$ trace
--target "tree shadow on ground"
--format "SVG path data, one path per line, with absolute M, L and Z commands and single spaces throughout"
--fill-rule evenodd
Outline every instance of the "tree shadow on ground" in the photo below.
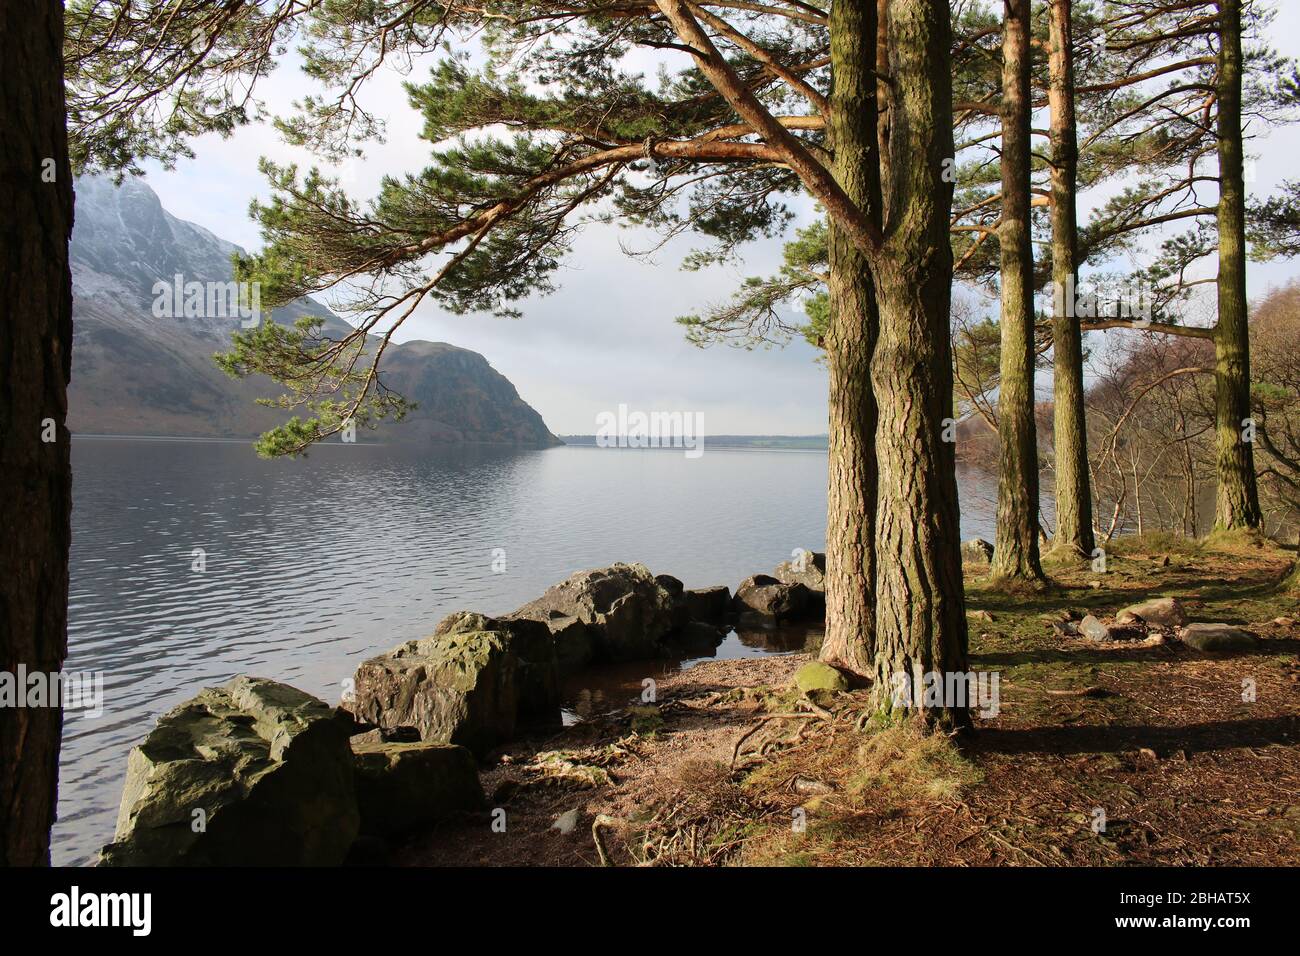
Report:
M 1167 726 L 1137 725 L 1036 727 L 1032 728 L 982 728 L 967 745 L 969 753 L 1019 755 L 1041 753 L 1059 755 L 1085 753 L 1117 753 L 1149 748 L 1161 756 L 1180 749 L 1188 755 L 1201 752 L 1295 744 L 1300 740 L 1300 717 L 1289 715 L 1259 719 L 1212 721 L 1198 724 Z
M 1267 598 L 1275 595 L 1285 573 L 1255 583 L 1227 580 L 1207 574 L 1174 573 L 1166 575 L 1165 579 L 1118 592 L 1111 588 L 1094 589 L 1059 585 L 1042 592 L 1023 592 L 987 589 L 990 582 L 976 578 L 967 580 L 967 609 L 1023 616 L 1079 609 L 1095 611 L 1141 603 L 1154 598 L 1165 597 L 1191 598 L 1205 604 L 1217 602 Z M 1217 618 L 1221 623 L 1241 623 Z
M 1255 650 L 1235 652 L 1202 652 L 1183 644 L 1143 645 L 1126 648 L 1091 649 L 1087 648 L 1040 648 L 1006 652 L 971 653 L 971 660 L 987 668 L 1057 663 L 1078 665 L 1145 662 L 1167 662 L 1222 661 L 1236 658 L 1280 656 L 1300 653 L 1300 640 L 1272 639 L 1262 641 Z

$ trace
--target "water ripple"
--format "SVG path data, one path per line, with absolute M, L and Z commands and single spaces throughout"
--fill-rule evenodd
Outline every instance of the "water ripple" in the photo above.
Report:
M 70 712 L 65 729 L 54 862 L 87 863 L 112 835 L 127 753 L 162 713 L 200 689 L 244 672 L 284 680 L 333 703 L 360 659 L 431 631 L 444 614 L 464 607 L 499 614 L 522 604 L 575 570 L 635 560 L 696 586 L 736 583 L 751 573 L 772 568 L 798 546 L 822 548 L 825 536 L 825 454 L 713 449 L 695 461 L 671 451 L 567 447 L 537 451 L 466 447 L 431 450 L 367 445 L 329 445 L 296 462 L 258 460 L 247 446 L 231 443 L 78 439 L 73 445 L 74 499 L 68 670 L 105 672 L 105 715 L 95 720 Z M 719 650 L 720 657 L 759 653 L 734 641 Z M 971 532 L 989 535 L 987 514 L 974 516 Z M 504 549 L 505 572 L 493 573 L 494 549 Z

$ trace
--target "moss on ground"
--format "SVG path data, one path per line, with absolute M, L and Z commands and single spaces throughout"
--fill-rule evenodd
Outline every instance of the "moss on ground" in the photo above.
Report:
M 1300 815 L 1288 797 L 1300 780 L 1300 710 L 1293 690 L 1300 679 L 1300 629 L 1274 619 L 1300 617 L 1291 554 L 1253 535 L 1219 534 L 1198 542 L 1160 534 L 1111 542 L 1104 574 L 1086 560 L 1056 557 L 1049 563 L 1052 587 L 1042 592 L 1010 593 L 991 579 L 968 576 L 972 668 L 1000 674 L 1001 715 L 982 724 L 970 747 L 892 720 L 863 734 L 839 731 L 774 756 L 746 774 L 744 786 L 754 799 L 783 807 L 750 837 L 738 862 L 787 866 L 955 863 L 964 860 L 1020 865 L 1254 862 L 1295 857 L 1300 848 Z M 1176 642 L 1096 645 L 1060 637 L 1051 623 L 1092 613 L 1107 619 L 1125 606 L 1167 595 L 1182 598 L 1192 619 L 1249 626 L 1265 639 L 1261 654 L 1232 656 L 1202 655 Z M 810 797 L 791 792 L 793 780 L 824 780 L 830 789 Z M 1240 700 L 1243 675 L 1260 687 L 1260 703 Z M 803 829 L 795 828 L 790 812 L 803 811 Z

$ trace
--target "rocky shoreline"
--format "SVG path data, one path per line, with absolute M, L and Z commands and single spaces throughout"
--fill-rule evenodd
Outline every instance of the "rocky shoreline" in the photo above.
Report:
M 450 613 L 427 638 L 409 641 L 361 663 L 337 708 L 295 688 L 264 678 L 240 676 L 218 688 L 207 688 L 166 714 L 130 755 L 114 840 L 100 852 L 104 866 L 243 865 L 332 865 L 388 861 L 397 845 L 445 821 L 489 810 L 482 781 L 497 757 L 522 740 L 548 737 L 562 729 L 561 687 L 565 680 L 603 664 L 712 655 L 730 630 L 774 630 L 786 624 L 814 625 L 825 618 L 825 555 L 803 551 L 768 574 L 754 574 L 736 587 L 685 588 L 680 580 L 633 563 L 579 572 L 509 614 L 494 617 L 470 610 Z M 1059 646 L 1081 643 L 1104 650 L 1176 644 L 1194 652 L 1252 652 L 1261 642 L 1251 631 L 1225 623 L 1194 622 L 1179 597 L 1158 597 L 1125 606 L 1113 615 L 1067 607 L 1041 623 Z M 843 673 L 810 660 L 788 671 L 792 694 L 841 694 L 849 689 Z M 663 719 L 656 705 L 626 708 L 633 733 L 651 732 Z M 962 546 L 967 570 L 977 578 L 993 548 L 979 539 Z M 971 620 L 993 628 L 1004 626 L 990 610 L 972 609 Z
M 510 614 L 494 617 L 471 611 L 455 611 L 440 622 L 430 637 L 412 640 L 361 663 L 338 708 L 281 682 L 241 675 L 221 687 L 207 688 L 161 717 L 147 737 L 130 752 L 114 840 L 101 851 L 100 866 L 251 865 L 337 865 L 386 858 L 388 842 L 485 805 L 478 763 L 522 734 L 561 727 L 560 689 L 563 679 L 594 665 L 713 652 L 732 627 L 765 628 L 824 618 L 824 554 L 796 550 L 794 559 L 737 585 L 689 589 L 671 575 L 655 575 L 642 564 L 621 564 L 577 573 Z

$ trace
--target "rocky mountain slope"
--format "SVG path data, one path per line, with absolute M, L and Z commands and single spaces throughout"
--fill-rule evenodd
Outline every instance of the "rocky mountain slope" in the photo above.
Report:
M 139 179 L 116 187 L 106 178 L 84 178 L 77 183 L 76 220 L 71 249 L 74 301 L 73 377 L 69 395 L 69 425 L 73 433 L 251 438 L 287 417 L 285 411 L 257 406 L 255 398 L 279 395 L 276 384 L 264 379 L 231 381 L 212 362 L 213 353 L 226 349 L 239 317 L 156 317 L 154 307 L 156 282 L 228 282 L 231 278 L 230 256 L 238 247 L 164 211 L 156 194 Z M 482 442 L 539 445 L 558 444 L 540 416 L 480 354 L 443 343 L 412 341 L 389 346 L 383 367 L 384 383 L 418 404 L 405 423 L 385 425 L 361 439 L 434 442 Z M 320 304 L 306 299 L 272 313 L 274 321 L 291 322 L 305 313 L 322 317 L 328 332 L 341 333 L 349 327 Z

